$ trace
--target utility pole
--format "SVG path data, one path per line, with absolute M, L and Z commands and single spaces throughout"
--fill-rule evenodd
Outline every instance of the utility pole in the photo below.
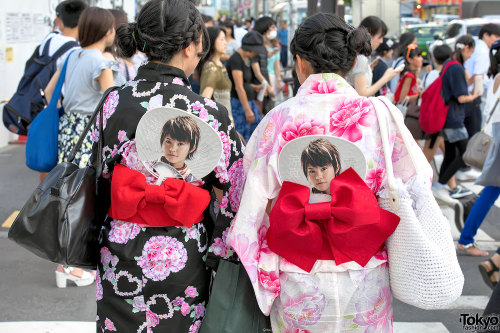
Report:
M 321 0 L 321 6 L 320 10 L 321 12 L 330 13 L 336 13 L 336 10 L 337 0 Z
M 308 0 L 307 3 L 307 16 L 311 16 L 315 14 L 317 11 L 317 0 Z

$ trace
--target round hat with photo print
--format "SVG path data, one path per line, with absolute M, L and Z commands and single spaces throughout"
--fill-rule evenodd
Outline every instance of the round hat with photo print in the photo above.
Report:
M 139 122 L 136 133 L 136 147 L 139 158 L 148 169 L 155 168 L 151 171 L 156 177 L 158 173 L 157 168 L 161 165 L 171 167 L 169 157 L 177 158 L 175 151 L 173 156 L 164 156 L 163 145 L 166 135 L 170 135 L 174 140 L 176 135 L 192 141 L 196 149 L 188 154 L 184 161 L 189 168 L 193 176 L 200 180 L 214 170 L 221 158 L 223 153 L 222 141 L 216 131 L 209 125 L 198 117 L 180 109 L 168 107 L 160 107 L 146 112 Z M 181 133 L 175 134 L 166 133 L 169 131 L 176 131 Z
M 326 140 L 334 146 L 338 153 L 340 160 L 340 164 L 341 168 L 339 174 L 351 167 L 356 171 L 361 178 L 365 178 L 367 166 L 365 157 L 360 149 L 356 145 L 349 141 L 341 138 L 321 135 L 311 135 L 297 138 L 285 144 L 278 157 L 278 171 L 281 182 L 288 181 L 303 185 L 308 187 L 312 186 L 306 176 L 301 162 L 302 154 L 311 143 L 318 142 L 322 143 L 320 139 Z M 333 159 L 335 158 L 326 148 L 325 153 L 329 157 Z M 317 164 L 322 166 L 320 160 Z

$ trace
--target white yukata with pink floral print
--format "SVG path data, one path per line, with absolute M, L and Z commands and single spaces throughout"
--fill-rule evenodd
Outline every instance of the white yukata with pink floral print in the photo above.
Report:
M 269 200 L 274 203 L 279 194 L 281 186 L 277 166 L 279 152 L 287 142 L 302 136 L 313 135 L 329 135 L 346 139 L 357 145 L 365 155 L 367 166 L 366 184 L 378 195 L 385 191 L 386 183 L 385 165 L 381 139 L 375 111 L 368 99 L 360 96 L 343 78 L 335 74 L 313 74 L 303 83 L 297 95 L 276 107 L 261 122 L 248 143 L 244 157 L 244 167 L 247 177 L 238 213 L 227 237 L 229 243 L 237 253 L 249 274 L 261 311 L 270 315 L 274 333 L 311 332 L 392 332 L 392 299 L 389 282 L 388 260 L 386 250 L 379 252 L 363 267 L 352 261 L 337 266 L 333 260 L 318 260 L 309 274 L 272 252 L 267 246 L 266 235 L 270 223 L 266 210 Z M 389 123 L 389 132 L 395 176 L 405 182 L 416 173 L 401 136 L 396 134 L 395 123 Z M 431 178 L 432 172 L 426 160 L 421 166 Z M 420 149 L 412 142 L 415 150 Z

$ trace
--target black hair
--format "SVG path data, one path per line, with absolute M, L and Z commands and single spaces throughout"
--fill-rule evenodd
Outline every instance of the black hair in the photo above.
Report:
M 253 30 L 258 32 L 263 35 L 264 35 L 266 31 L 268 31 L 271 26 L 276 24 L 276 23 L 271 17 L 267 17 L 265 16 L 256 20 L 254 24 Z
M 378 47 L 375 51 L 375 54 L 383 57 L 385 54 L 387 52 L 395 48 L 394 47 L 395 42 L 391 39 L 385 38 L 385 36 L 383 41 Z M 390 45 L 390 46 L 388 45 L 389 43 Z
M 500 36 L 500 27 L 498 24 L 490 23 L 482 26 L 480 30 L 478 35 L 479 39 L 482 39 L 485 33 L 486 34 L 491 35 L 493 34 L 499 36 Z
M 362 26 L 366 28 L 372 37 L 376 36 L 377 34 L 381 33 L 382 37 L 386 35 L 388 30 L 387 26 L 384 21 L 379 18 L 380 17 L 372 16 L 367 16 L 361 21 L 360 26 Z
M 226 21 L 221 24 L 224 28 L 229 28 L 231 29 L 231 33 L 230 34 L 231 38 L 235 39 L 234 32 L 234 25 L 230 22 Z
M 335 172 L 335 178 L 339 175 L 342 168 L 341 165 L 341 161 L 339 153 L 335 146 L 329 141 L 325 139 L 321 138 L 310 142 L 303 150 L 301 156 L 301 164 L 302 170 L 306 178 L 309 179 L 307 170 L 309 165 L 313 167 L 322 167 L 332 165 Z M 318 190 L 314 191 L 313 187 L 313 193 L 318 193 Z
M 408 58 L 413 58 L 416 56 L 421 56 L 423 51 L 419 48 L 418 48 L 416 44 L 410 44 L 404 49 L 404 53 L 403 55 L 405 58 L 405 67 L 400 77 L 403 77 L 405 73 L 409 72 L 413 73 L 410 68 L 409 61 L 408 63 Z
M 202 71 L 204 66 L 206 63 L 214 53 L 215 51 L 215 42 L 216 40 L 219 36 L 221 32 L 225 34 L 226 34 L 225 30 L 221 27 L 208 27 L 207 30 L 209 38 L 210 43 L 210 47 L 209 51 L 205 57 L 200 60 L 197 67 L 197 74 L 198 72 L 200 83 L 201 81 Z
M 463 35 L 457 39 L 455 46 L 455 50 L 452 55 L 452 57 L 463 65 L 465 61 L 464 61 L 462 53 L 463 48 L 467 45 L 470 49 L 475 47 L 475 42 L 472 36 L 470 35 Z
M 167 63 L 171 60 L 173 56 L 187 47 L 193 42 L 199 43 L 201 37 L 203 42 L 203 52 L 198 55 L 202 57 L 208 52 L 209 48 L 208 34 L 204 23 L 199 12 L 191 1 L 187 0 L 150 0 L 143 7 L 137 17 L 137 22 L 120 27 L 117 32 L 118 45 L 121 50 L 123 56 L 127 58 L 133 56 L 137 50 L 144 52 L 150 61 L 158 61 Z
M 399 46 L 396 48 L 394 56 L 396 58 L 401 57 L 405 48 L 414 41 L 416 37 L 414 33 L 408 32 L 407 32 L 402 34 L 401 35 L 399 39 Z
M 167 120 L 162 129 L 160 141 L 160 145 L 162 145 L 167 135 L 170 135 L 172 139 L 183 142 L 189 142 L 190 146 L 190 151 L 194 147 L 195 149 L 187 155 L 186 159 L 191 159 L 193 155 L 198 147 L 200 138 L 200 131 L 198 126 L 195 121 L 189 116 L 179 116 L 174 118 Z
M 214 21 L 213 17 L 208 15 L 202 14 L 201 15 L 202 19 L 204 23 L 211 22 L 209 21 Z
M 114 17 L 109 10 L 98 7 L 88 7 L 81 14 L 78 25 L 78 36 L 81 47 L 87 47 L 103 39 L 110 30 L 114 28 L 115 21 Z
M 114 25 L 116 31 L 120 26 L 128 24 L 128 19 L 127 14 L 124 10 L 120 8 L 115 8 L 117 9 L 109 9 L 109 11 L 113 16 L 115 20 Z M 105 52 L 107 52 L 111 53 L 114 57 L 118 57 L 119 55 L 117 43 L 117 39 L 115 38 L 114 44 L 110 47 L 106 47 Z
M 434 60 L 435 58 L 437 64 L 440 65 L 444 64 L 444 62 L 450 58 L 453 52 L 451 48 L 448 45 L 444 44 L 443 45 L 439 45 L 434 48 L 432 53 L 433 53 Z
M 497 40 L 492 46 L 490 52 L 490 67 L 488 72 L 488 76 L 492 78 L 494 78 L 500 71 L 500 42 L 499 44 Z
M 56 16 L 60 18 L 65 27 L 72 28 L 77 27 L 80 16 L 83 11 L 88 7 L 86 3 L 80 0 L 67 0 L 58 4 L 55 10 L 56 12 Z
M 309 17 L 298 27 L 290 44 L 290 50 L 294 58 L 298 55 L 308 61 L 311 65 L 315 73 L 336 73 L 343 76 L 353 67 L 356 58 L 358 54 L 369 56 L 371 52 L 370 36 L 367 30 L 363 27 L 355 28 L 345 23 L 344 19 L 336 15 L 328 13 L 318 13 Z

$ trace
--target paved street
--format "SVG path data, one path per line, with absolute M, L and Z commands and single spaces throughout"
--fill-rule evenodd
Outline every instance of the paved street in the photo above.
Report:
M 77 288 L 71 285 L 65 289 L 56 289 L 54 273 L 56 265 L 38 258 L 7 239 L 7 228 L 1 227 L 0 235 L 0 332 L 4 333 L 17 332 L 67 332 L 70 328 L 72 333 L 91 332 L 95 330 L 94 322 L 95 318 L 94 286 Z M 445 332 L 463 332 L 459 317 L 460 313 L 482 313 L 492 291 L 483 282 L 476 267 L 482 259 L 471 257 L 458 257 L 466 279 L 463 295 L 457 302 L 446 309 L 438 311 L 426 311 L 395 301 L 394 308 L 395 333 L 415 332 L 438 333 Z M 38 174 L 27 169 L 24 164 L 24 146 L 11 146 L 0 149 L 0 185 L 0 225 L 15 211 L 19 210 L 38 182 Z M 490 212 L 478 236 L 480 247 L 493 252 L 500 243 L 500 227 L 497 223 L 500 219 L 500 209 L 498 205 Z M 450 221 L 455 241 L 458 237 L 458 232 L 453 222 Z M 452 220 L 453 210 L 444 208 L 445 214 Z M 476 191 L 481 190 L 468 184 Z M 20 321 L 30 323 L 11 323 Z

